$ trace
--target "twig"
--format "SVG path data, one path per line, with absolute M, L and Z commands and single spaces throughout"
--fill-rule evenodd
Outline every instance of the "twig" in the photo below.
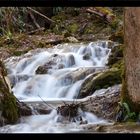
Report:
M 37 29 L 29 32 L 26 34 L 31 35 L 38 32 L 43 31 L 46 29 L 42 27 L 42 28 Z
M 30 12 L 29 12 L 31 19 L 32 17 L 33 22 L 37 28 L 40 28 L 39 24 L 37 23 L 35 18 L 33 14 Z
M 57 109 L 53 107 L 43 100 L 40 95 L 38 95 L 45 104 L 53 109 L 57 110 Z
M 26 8 L 28 9 L 39 15 L 43 17 L 49 21 L 53 23 L 55 23 L 55 21 L 51 19 L 39 12 L 29 7 Z

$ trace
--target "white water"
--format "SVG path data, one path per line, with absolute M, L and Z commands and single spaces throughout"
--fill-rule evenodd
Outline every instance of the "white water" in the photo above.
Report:
M 87 44 L 64 44 L 55 46 L 54 48 L 30 52 L 21 57 L 15 57 L 7 59 L 5 63 L 9 71 L 9 76 L 14 77 L 14 84 L 13 91 L 15 95 L 18 99 L 26 102 L 27 101 L 39 100 L 40 102 L 40 97 L 44 98 L 47 100 L 53 100 L 55 103 L 55 100 L 62 99 L 64 100 L 77 98 L 80 89 L 82 84 L 86 78 L 88 76 L 96 70 L 100 69 L 104 67 L 107 61 L 110 51 L 108 47 L 108 41 L 97 41 L 99 42 L 94 42 Z M 48 133 L 53 133 L 66 132 L 77 131 L 81 129 L 78 123 L 80 122 L 72 123 L 57 123 L 58 115 L 54 109 L 49 115 L 35 115 L 21 118 L 20 123 L 16 125 L 7 125 L 1 128 L 0 132 L 10 132 L 15 133 L 13 132 L 19 133 L 18 132 L 22 133 L 27 132 L 25 133 L 32 132 L 39 133 L 43 132 Z M 87 120 L 89 124 L 90 123 L 105 123 L 106 121 L 96 117 L 95 115 L 88 112 L 84 112 L 83 119 Z M 35 74 L 38 67 L 47 63 L 48 70 L 46 74 Z M 24 77 L 19 79 L 19 76 Z

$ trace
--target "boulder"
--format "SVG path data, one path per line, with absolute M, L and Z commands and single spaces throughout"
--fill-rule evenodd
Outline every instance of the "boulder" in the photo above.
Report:
M 117 69 L 111 69 L 109 70 L 105 70 L 105 71 L 98 74 L 93 74 L 86 79 L 83 83 L 79 92 L 78 98 L 83 98 L 92 94 L 97 90 L 99 89 L 106 88 L 107 88 L 116 84 L 120 84 L 122 80 L 121 77 L 121 70 Z
M 114 120 L 116 119 L 118 103 L 120 100 L 120 95 L 121 85 L 115 85 L 117 86 L 113 86 L 105 90 L 102 94 L 98 94 L 95 96 L 93 95 L 88 97 L 84 99 L 83 103 L 81 102 L 83 108 L 81 108 L 85 111 L 91 112 L 95 114 L 99 117 L 101 117 L 105 119 Z
M 94 72 L 95 72 L 95 68 L 79 68 L 77 69 L 72 72 L 66 74 L 61 77 L 60 78 L 62 83 L 66 85 L 68 85 L 76 82 L 76 81 L 84 79 L 85 77 Z
M 50 56 L 44 65 L 39 66 L 36 70 L 36 74 L 47 74 L 49 69 L 53 69 L 51 68 L 56 69 L 60 69 L 64 68 L 63 60 L 63 56 L 61 56 L 57 54 L 54 54 Z

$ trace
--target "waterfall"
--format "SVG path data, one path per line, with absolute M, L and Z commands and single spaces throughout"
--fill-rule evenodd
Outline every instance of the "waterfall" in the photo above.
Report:
M 108 48 L 107 41 L 103 41 L 101 42 L 92 42 L 88 44 L 77 44 L 77 46 L 67 45 L 66 44 L 58 45 L 48 51 L 47 50 L 42 52 L 37 53 L 34 55 L 29 56 L 31 57 L 25 57 L 19 61 L 18 62 L 19 58 L 15 59 L 13 63 L 7 61 L 6 65 L 9 71 L 9 76 L 15 76 L 17 75 L 24 78 L 16 79 L 13 88 L 13 92 L 17 98 L 22 99 L 29 99 L 27 100 L 34 98 L 39 98 L 38 95 L 42 97 L 49 98 L 61 98 L 72 99 L 76 97 L 79 91 L 81 85 L 85 78 L 97 67 L 104 67 L 107 61 L 108 56 L 110 52 L 110 49 Z M 42 69 L 47 69 L 46 73 L 40 74 L 36 74 L 36 70 L 37 70 L 39 66 L 42 66 Z M 27 77 L 29 78 L 25 78 L 25 76 Z
M 95 42 L 92 42 L 88 44 L 81 43 L 73 44 L 60 44 L 48 49 L 37 50 L 31 51 L 24 55 L 19 57 L 12 57 L 6 60 L 5 64 L 8 70 L 8 75 L 11 81 L 13 87 L 12 89 L 14 94 L 19 100 L 26 101 L 40 100 L 40 97 L 44 98 L 47 100 L 53 99 L 52 100 L 64 99 L 62 100 L 69 99 L 76 99 L 82 84 L 87 77 L 94 72 L 99 68 L 104 68 L 107 62 L 107 60 L 111 50 L 108 46 L 108 41 L 99 41 Z M 60 126 L 56 122 L 58 116 L 57 115 L 55 109 L 48 115 L 32 115 L 34 116 L 24 118 L 19 124 L 11 126 L 9 132 L 58 132 Z M 91 122 L 102 121 L 94 115 L 89 113 L 85 113 L 84 117 Z M 0 131 L 3 132 L 9 126 L 5 126 L 3 130 L 2 128 Z M 55 126 L 51 126 L 55 123 Z M 46 125 L 43 123 L 46 122 Z

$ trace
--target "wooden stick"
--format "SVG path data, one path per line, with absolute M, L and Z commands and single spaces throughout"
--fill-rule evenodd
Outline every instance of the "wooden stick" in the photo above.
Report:
M 26 8 L 41 16 L 49 21 L 53 23 L 55 23 L 55 21 L 51 19 L 39 12 L 29 7 Z
M 31 35 L 38 32 L 43 31 L 46 29 L 43 27 L 38 29 L 37 29 L 29 32 L 26 34 Z
M 38 29 L 40 28 L 40 27 L 36 20 L 34 16 L 31 12 L 29 12 L 31 19 L 32 17 L 33 22 Z
M 107 19 L 105 14 L 98 12 L 94 10 L 88 9 L 85 10 L 88 12 L 94 14 L 99 17 L 105 20 L 107 20 L 105 21 L 109 23 L 111 22 Z

